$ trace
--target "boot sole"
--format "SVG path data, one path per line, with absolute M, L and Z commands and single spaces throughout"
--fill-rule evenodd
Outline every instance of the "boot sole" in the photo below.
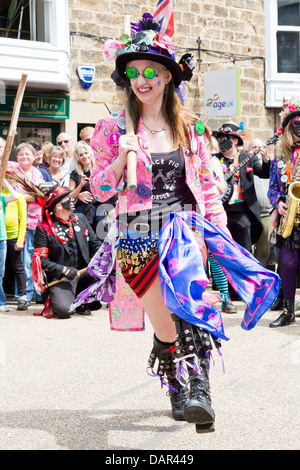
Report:
M 185 421 L 189 423 L 196 423 L 196 432 L 204 432 L 199 429 L 207 430 L 213 426 L 214 420 L 214 414 L 213 410 L 210 410 L 204 407 L 199 406 L 199 403 L 194 405 L 192 404 L 185 407 L 183 413 Z

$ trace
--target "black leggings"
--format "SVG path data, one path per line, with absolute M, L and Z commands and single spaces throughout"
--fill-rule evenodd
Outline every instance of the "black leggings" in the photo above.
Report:
M 17 251 L 14 249 L 17 239 L 7 239 L 7 259 L 8 263 L 7 264 L 12 270 L 15 276 L 17 282 L 18 292 L 18 297 L 22 297 L 26 296 L 26 275 L 23 262 L 23 251 Z

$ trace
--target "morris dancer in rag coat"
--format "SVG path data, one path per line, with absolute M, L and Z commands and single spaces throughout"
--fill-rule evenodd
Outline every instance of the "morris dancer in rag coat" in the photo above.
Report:
M 209 131 L 194 113 L 185 108 L 180 99 L 179 87 L 182 81 L 191 79 L 193 67 L 192 55 L 186 54 L 176 63 L 171 37 L 161 34 L 152 16 L 146 13 L 138 24 L 132 24 L 131 37 L 124 36 L 118 41 L 106 42 L 104 57 L 115 59 L 116 68 L 112 76 L 117 85 L 127 89 L 129 112 L 134 125 L 134 131 L 126 134 L 125 109 L 97 122 L 92 142 L 97 167 L 91 173 L 91 189 L 96 199 L 104 202 L 117 193 L 119 197 L 116 209 L 116 220 L 101 248 L 90 264 L 88 270 L 93 276 L 98 277 L 98 282 L 76 298 L 74 306 L 96 299 L 110 301 L 111 322 L 114 329 L 143 329 L 143 323 L 138 323 L 145 310 L 154 329 L 154 345 L 149 358 L 150 373 L 160 377 L 161 383 L 169 387 L 173 415 L 175 419 L 196 423 L 196 432 L 208 432 L 214 429 L 215 414 L 212 408 L 209 387 L 209 356 L 214 343 L 219 348 L 221 339 L 228 339 L 224 333 L 221 314 L 217 308 L 204 300 L 202 294 L 208 283 L 205 268 L 208 247 L 248 306 L 242 326 L 246 329 L 252 328 L 275 299 L 279 289 L 280 281 L 277 275 L 265 270 L 252 256 L 233 241 L 226 227 L 226 218 L 213 177 L 207 142 Z M 127 154 L 130 150 L 137 153 L 137 186 L 134 191 L 127 186 Z M 157 375 L 153 368 L 158 361 Z
M 283 310 L 279 317 L 268 325 L 272 328 L 287 326 L 295 322 L 295 303 L 296 285 L 298 272 L 300 245 L 300 218 L 299 203 L 294 205 L 296 212 L 293 217 L 293 211 L 289 211 L 292 200 L 288 195 L 291 183 L 294 183 L 296 199 L 299 199 L 300 177 L 300 99 L 293 98 L 289 101 L 285 102 L 281 114 L 281 127 L 278 131 L 282 133 L 280 140 L 276 148 L 276 158 L 273 159 L 271 166 L 270 178 L 268 196 L 273 206 L 278 209 L 279 218 L 277 242 L 278 247 L 280 247 L 281 265 L 280 273 L 282 281 L 283 301 Z M 290 234 L 285 228 L 288 224 L 290 228 Z
M 44 201 L 44 212 L 45 216 L 41 224 L 37 227 L 34 239 L 34 249 L 32 265 L 32 274 L 35 287 L 39 292 L 43 292 L 44 283 L 49 284 L 55 281 L 60 281 L 47 289 L 47 299 L 45 298 L 45 307 L 41 314 L 47 317 L 54 316 L 61 319 L 70 318 L 70 314 L 76 310 L 69 312 L 70 305 L 79 292 L 83 291 L 96 280 L 87 272 L 80 273 L 87 265 L 102 244 L 97 237 L 83 214 L 73 214 L 75 208 L 74 199 L 70 197 L 71 191 L 59 185 L 55 185 L 49 191 L 48 197 Z M 92 305 L 85 304 L 77 307 L 76 312 L 85 315 L 90 314 L 92 309 L 97 310 L 101 308 L 101 303 L 97 302 Z M 41 198 L 37 199 L 41 204 Z

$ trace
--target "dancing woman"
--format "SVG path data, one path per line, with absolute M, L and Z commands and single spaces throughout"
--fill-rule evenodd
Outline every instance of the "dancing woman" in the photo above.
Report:
M 206 242 L 211 244 L 211 238 L 218 237 L 218 243 L 208 246 L 218 261 L 228 254 L 222 253 L 225 244 L 237 251 L 230 261 L 241 272 L 247 263 L 229 235 L 226 226 L 226 215 L 221 204 L 213 176 L 207 142 L 208 131 L 196 115 L 183 106 L 178 88 L 182 81 L 192 78 L 193 61 L 190 54 L 185 54 L 177 64 L 175 60 L 172 39 L 159 33 L 159 27 L 150 14 L 144 14 L 142 21 L 133 25 L 131 38 L 124 36 L 120 42 L 110 40 L 105 47 L 105 57 L 115 59 L 116 69 L 111 76 L 117 85 L 127 89 L 127 106 L 135 131 L 126 134 L 125 110 L 98 121 L 92 141 L 96 164 L 90 179 L 92 194 L 101 202 L 119 193 L 116 214 L 120 237 L 115 251 L 124 278 L 146 311 L 154 330 L 154 343 L 149 360 L 151 370 L 158 360 L 157 375 L 167 378 L 174 419 L 196 423 L 197 432 L 207 432 L 213 430 L 215 415 L 211 405 L 209 385 L 209 356 L 213 345 L 220 346 L 220 339 L 225 339 L 220 312 L 201 298 L 207 282 L 204 268 L 207 256 Z M 127 185 L 127 153 L 134 150 L 137 158 L 137 187 L 132 191 Z M 111 258 L 106 253 L 108 245 L 105 240 L 102 247 L 106 276 Z M 185 357 L 186 373 L 183 378 L 180 366 L 174 367 L 181 356 Z M 131 317 L 132 306 L 124 317 Z M 252 259 L 255 267 L 250 273 L 260 270 Z

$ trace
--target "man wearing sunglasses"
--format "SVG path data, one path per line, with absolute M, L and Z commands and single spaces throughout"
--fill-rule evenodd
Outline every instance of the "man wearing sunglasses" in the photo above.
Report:
M 63 132 L 57 136 L 56 143 L 58 143 L 56 144 L 64 150 L 66 156 L 65 161 L 61 168 L 64 172 L 66 171 L 70 172 L 71 171 L 75 168 L 73 161 L 73 141 L 71 135 L 67 133 Z
M 236 172 L 231 181 L 233 185 L 233 192 L 228 201 L 224 203 L 224 208 L 227 214 L 228 228 L 233 238 L 237 243 L 245 248 L 251 253 L 252 247 L 258 240 L 262 232 L 262 222 L 260 212 L 260 207 L 257 198 L 254 183 L 254 174 L 261 178 L 269 178 L 270 164 L 267 153 L 262 154 L 262 163 L 260 164 L 257 156 L 255 156 Z M 222 164 L 225 176 L 232 169 L 234 165 L 238 166 L 250 154 L 243 152 L 239 153 L 243 145 L 243 141 L 239 133 L 239 126 L 231 122 L 226 122 L 218 130 L 213 133 L 217 140 L 219 145 L 220 152 L 216 155 Z M 230 289 L 230 295 L 233 300 L 237 299 L 237 295 L 233 289 Z

